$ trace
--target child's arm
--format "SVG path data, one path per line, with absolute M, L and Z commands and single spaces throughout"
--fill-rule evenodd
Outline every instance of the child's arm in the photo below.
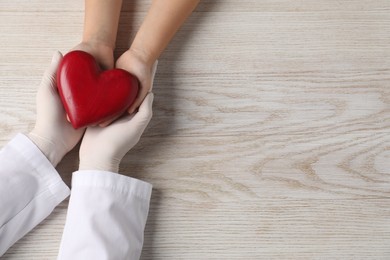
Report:
M 199 2 L 199 0 L 172 0 L 168 1 L 164 0 L 154 0 L 149 11 L 140 28 L 132 44 L 130 49 L 138 53 L 143 58 L 146 63 L 150 66 L 154 63 L 171 40 L 175 33 L 195 8 Z
M 89 42 L 103 44 L 113 49 L 114 49 L 115 45 L 116 38 L 120 13 L 122 2 L 122 0 L 85 0 L 85 16 L 84 25 L 83 42 Z
M 85 8 L 84 29 L 82 42 L 75 47 L 74 49 L 85 51 L 93 55 L 104 68 L 107 69 L 113 68 L 114 64 L 113 53 L 115 46 L 117 32 L 122 0 L 85 0 Z
M 151 79 L 152 75 L 153 65 L 157 59 L 169 43 L 176 32 L 198 4 L 200 0 L 154 0 L 129 50 L 122 55 L 117 61 L 116 66 L 127 70 L 137 76 L 141 83 L 142 88 L 134 104 L 128 109 L 131 114 L 141 103 L 150 89 L 152 83 Z

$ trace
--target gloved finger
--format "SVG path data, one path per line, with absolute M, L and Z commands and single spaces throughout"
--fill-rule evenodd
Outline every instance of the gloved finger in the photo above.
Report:
M 56 75 L 58 67 L 62 59 L 62 54 L 58 51 L 56 51 L 53 56 L 49 68 L 46 70 L 42 79 L 41 85 L 44 87 L 53 88 L 56 86 Z
M 136 113 L 134 113 L 123 118 L 124 120 L 120 122 L 113 124 L 122 125 L 126 127 L 121 129 L 123 129 L 127 135 L 131 136 L 132 143 L 135 144 L 138 142 L 140 138 L 150 121 L 152 117 L 152 105 L 154 97 L 154 93 L 149 93 L 146 97 Z
M 56 74 L 57 70 L 58 67 L 63 57 L 61 53 L 58 51 L 56 51 L 53 55 L 50 66 L 49 65 L 48 73 L 51 75 Z
M 152 105 L 154 97 L 154 93 L 149 93 L 146 97 L 141 105 L 138 110 L 139 111 L 129 115 L 128 115 L 118 120 L 114 123 L 112 123 L 118 125 L 120 124 L 126 126 L 128 130 L 138 132 L 140 136 L 150 121 L 152 117 Z
M 135 115 L 133 119 L 135 121 L 142 121 L 146 123 L 147 124 L 150 120 L 152 117 L 152 106 L 154 98 L 154 95 L 151 91 L 150 94 L 149 92 L 140 106 L 138 111 Z
M 152 70 L 151 84 L 151 88 L 150 86 L 149 92 L 152 92 L 154 81 L 155 76 L 157 69 L 158 61 L 157 59 L 153 65 Z
M 140 106 L 138 111 L 135 116 L 135 117 L 140 116 L 138 117 L 152 116 L 152 106 L 154 98 L 154 94 L 155 93 L 151 92 L 150 93 L 149 92 Z
M 133 114 L 136 110 L 142 103 L 146 96 L 149 91 L 149 90 L 142 87 L 142 84 L 137 96 L 135 100 L 131 106 L 127 110 L 129 114 Z

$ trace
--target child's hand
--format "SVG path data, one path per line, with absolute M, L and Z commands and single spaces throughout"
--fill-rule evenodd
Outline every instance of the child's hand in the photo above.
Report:
M 157 66 L 157 61 L 153 64 L 149 64 L 142 59 L 142 57 L 135 52 L 130 49 L 123 54 L 122 54 L 116 62 L 116 68 L 124 69 L 132 74 L 137 77 L 140 83 L 140 88 L 136 99 L 128 110 L 131 115 L 141 104 L 146 96 L 152 89 L 155 74 Z
M 114 66 L 114 62 L 113 49 L 109 46 L 105 45 L 101 43 L 89 42 L 81 42 L 81 43 L 75 46 L 72 50 L 79 50 L 84 51 L 92 55 L 97 61 L 102 69 L 106 70 L 108 69 L 112 69 Z
M 130 50 L 128 50 L 117 60 L 116 64 L 116 68 L 124 69 L 125 70 L 137 77 L 140 83 L 140 88 L 136 99 L 128 110 L 129 115 L 130 114 L 134 113 L 141 104 L 146 96 L 152 89 L 154 78 L 157 67 L 157 60 L 153 65 L 149 65 L 145 62 L 138 56 Z M 104 122 L 100 124 L 101 127 L 105 127 L 115 120 L 117 118 L 113 118 Z

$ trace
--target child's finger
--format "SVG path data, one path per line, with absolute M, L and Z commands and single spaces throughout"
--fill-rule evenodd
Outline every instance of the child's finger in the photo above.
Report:
M 114 121 L 119 117 L 121 116 L 116 116 L 116 117 L 106 120 L 100 123 L 99 124 L 100 127 L 106 127 L 112 123 Z

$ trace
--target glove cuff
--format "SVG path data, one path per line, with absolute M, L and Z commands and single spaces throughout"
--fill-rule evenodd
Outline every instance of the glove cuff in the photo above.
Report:
M 118 160 L 114 159 L 109 161 L 97 158 L 93 158 L 89 157 L 88 159 L 83 159 L 83 158 L 80 153 L 80 160 L 79 169 L 80 171 L 87 170 L 92 170 L 105 171 L 117 173 L 119 172 L 119 168 L 120 160 Z
M 29 139 L 33 142 L 46 157 L 51 163 L 55 168 L 57 165 L 62 159 L 66 152 L 64 148 L 61 145 L 57 144 L 49 139 L 41 136 L 33 131 L 27 135 Z

